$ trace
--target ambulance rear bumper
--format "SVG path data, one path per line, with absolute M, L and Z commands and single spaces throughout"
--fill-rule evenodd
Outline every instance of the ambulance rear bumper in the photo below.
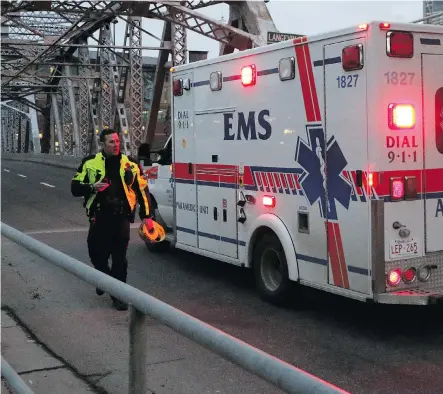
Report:
M 428 289 L 424 290 L 416 289 L 409 289 L 405 290 L 401 290 L 387 293 L 374 294 L 374 302 L 384 304 L 411 305 L 443 305 L 443 289 Z

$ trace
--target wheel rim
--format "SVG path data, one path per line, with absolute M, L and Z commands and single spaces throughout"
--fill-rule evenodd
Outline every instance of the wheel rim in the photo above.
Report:
M 262 256 L 261 263 L 261 276 L 264 284 L 267 289 L 272 292 L 277 290 L 280 286 L 282 282 L 283 275 L 282 274 L 282 266 L 280 258 L 278 253 L 274 248 L 266 249 Z

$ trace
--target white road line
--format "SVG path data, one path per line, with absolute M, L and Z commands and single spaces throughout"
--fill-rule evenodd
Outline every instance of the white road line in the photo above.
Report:
M 41 184 L 48 187 L 54 188 L 55 186 L 44 182 L 40 182 L 40 184 Z
M 16 174 L 21 177 L 25 178 L 28 176 L 21 174 Z
M 10 170 L 6 169 L 3 170 L 6 172 L 10 172 Z

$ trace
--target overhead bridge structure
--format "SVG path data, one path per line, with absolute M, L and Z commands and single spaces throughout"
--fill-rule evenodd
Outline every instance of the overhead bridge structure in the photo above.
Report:
M 148 142 L 152 145 L 161 145 L 169 133 L 169 70 L 171 66 L 183 64 L 193 59 L 187 48 L 187 32 L 192 31 L 220 42 L 220 54 L 266 45 L 267 31 L 277 31 L 264 1 L 226 2 L 229 7 L 229 22 L 225 23 L 206 16 L 201 12 L 203 7 L 210 7 L 223 2 L 215 1 L 1 1 L 1 118 L 2 152 L 17 153 L 29 152 L 81 156 L 97 151 L 99 130 L 107 127 L 117 129 L 121 136 L 123 153 L 135 154 L 141 142 Z M 164 20 L 162 36 L 158 38 L 148 30 L 151 19 Z M 125 24 L 123 43 L 116 45 L 115 28 L 117 24 Z M 143 45 L 143 37 L 154 37 L 158 43 L 156 47 Z M 158 51 L 157 59 L 143 56 L 145 49 Z
M 187 32 L 191 31 L 220 42 L 220 55 L 266 44 L 267 32 L 277 30 L 266 5 L 267 1 L 210 1 L 1 1 L 1 140 L 2 152 L 15 153 L 48 153 L 62 155 L 81 156 L 98 151 L 98 134 L 101 129 L 108 127 L 117 129 L 121 136 L 123 153 L 135 155 L 141 142 L 148 142 L 154 148 L 161 146 L 170 133 L 169 89 L 169 70 L 171 66 L 183 64 L 195 58 L 187 48 Z M 415 22 L 443 24 L 443 14 L 434 1 L 424 1 L 423 5 L 424 19 Z M 229 19 L 226 24 L 202 14 L 202 8 L 213 6 L 224 2 L 229 8 Z M 164 22 L 162 36 L 157 38 L 150 30 L 150 22 L 153 18 Z M 123 43 L 116 45 L 115 29 L 117 24 L 125 24 Z M 158 46 L 144 46 L 143 37 L 156 38 Z M 145 49 L 158 51 L 158 58 L 143 56 Z

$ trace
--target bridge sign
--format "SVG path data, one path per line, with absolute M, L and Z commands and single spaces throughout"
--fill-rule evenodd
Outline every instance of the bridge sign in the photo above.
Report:
M 267 32 L 267 44 L 270 44 L 284 41 L 294 39 L 299 37 L 303 37 L 305 35 L 297 34 L 286 33 L 274 32 Z

